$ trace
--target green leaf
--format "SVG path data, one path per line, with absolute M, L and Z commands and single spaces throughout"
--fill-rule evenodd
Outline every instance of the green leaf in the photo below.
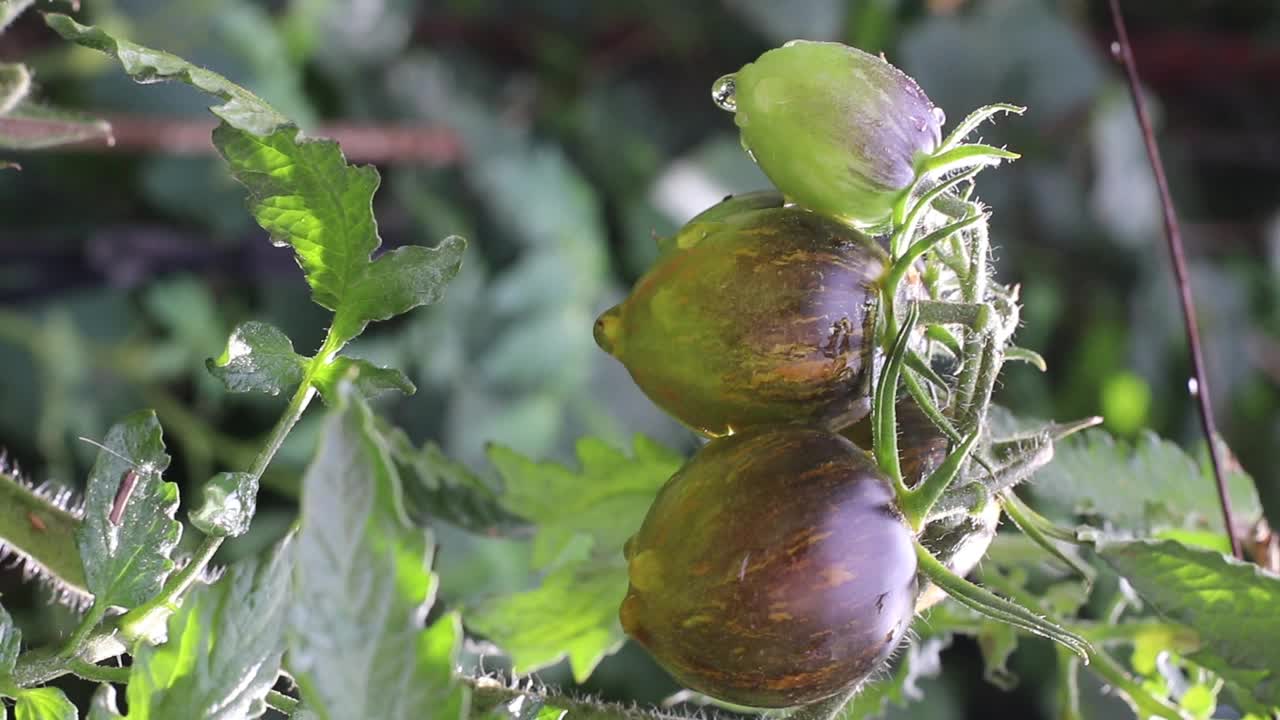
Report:
M 326 405 L 333 405 L 336 400 L 337 388 L 342 380 L 349 380 L 359 394 L 365 398 L 370 399 L 389 391 L 397 391 L 405 395 L 413 395 L 416 391 L 416 386 L 398 369 L 381 367 L 363 359 L 338 356 L 331 362 L 318 367 L 313 377 L 313 381 Z
M 89 713 L 87 720 L 117 720 L 122 718 L 118 710 L 115 688 L 109 684 L 102 684 L 95 692 L 91 701 Z
M 330 333 L 340 344 L 358 335 L 368 322 L 388 318 L 439 299 L 460 266 L 465 241 L 452 235 L 435 248 L 408 246 L 388 252 L 371 262 L 370 257 L 380 244 L 372 209 L 372 197 L 379 184 L 378 172 L 371 166 L 354 167 L 347 164 L 336 142 L 319 140 L 300 142 L 296 127 L 284 127 L 263 137 L 223 125 L 214 130 L 214 143 L 230 165 L 233 174 L 249 191 L 251 212 L 276 244 L 291 246 L 312 290 L 314 302 L 336 313 Z
M 466 615 L 468 626 L 496 643 L 513 658 L 515 673 L 529 673 L 568 658 L 577 683 L 585 682 L 602 659 L 618 649 L 625 638 L 618 619 L 618 609 L 625 595 L 628 584 L 626 565 L 619 552 L 616 558 L 578 562 L 563 566 L 548 575 L 537 589 L 503 597 L 482 605 Z
M 10 678 L 20 651 L 21 643 L 21 631 L 13 622 L 6 609 L 0 604 L 0 695 L 11 695 L 15 689 Z
M 1164 527 L 1199 528 L 1224 532 L 1216 487 L 1203 465 L 1199 465 L 1179 447 L 1150 433 L 1144 433 L 1132 445 L 1114 439 L 1102 430 L 1089 430 L 1058 444 L 1053 462 L 1039 472 L 1029 489 L 1038 503 L 1062 513 L 1097 515 L 1121 528 L 1140 534 L 1149 534 Z M 1261 517 L 1261 504 L 1252 479 L 1241 470 L 1228 474 L 1228 485 L 1234 511 L 1241 521 L 1251 522 Z
M 20 691 L 16 696 L 15 720 L 77 720 L 79 716 L 77 708 L 66 696 L 61 689 L 53 687 L 43 687 Z
M 467 615 L 467 626 L 487 636 L 512 656 L 517 673 L 530 672 L 568 657 L 576 680 L 584 682 L 603 657 L 617 649 L 624 638 L 616 613 L 627 588 L 626 565 L 622 557 L 622 545 L 639 527 L 657 491 L 683 463 L 684 457 L 642 436 L 636 436 L 632 458 L 596 438 L 583 438 L 577 443 L 578 471 L 553 462 L 536 462 L 502 446 L 490 446 L 489 457 L 504 481 L 504 492 L 497 498 L 506 511 L 537 523 L 534 545 L 535 566 L 554 568 L 538 588 L 488 602 Z
M 486 535 L 504 534 L 529 526 L 526 522 L 508 512 L 501 504 L 499 492 L 487 481 L 474 473 L 465 465 L 450 458 L 434 443 L 428 441 L 420 448 L 415 448 L 402 429 L 384 426 L 382 431 L 388 442 L 392 456 L 405 481 L 404 489 L 406 508 L 411 521 L 420 526 L 428 526 L 437 521 L 443 521 L 476 533 Z
M 115 38 L 99 28 L 81 25 L 66 15 L 53 13 L 45 16 L 46 23 L 64 38 L 103 52 L 118 59 L 126 72 L 140 83 L 148 83 L 166 80 L 179 80 L 222 99 L 224 103 L 211 109 L 214 114 L 231 126 L 256 135 L 267 135 L 288 124 L 288 120 L 260 98 L 216 73 L 193 65 L 174 55 Z
M 203 504 L 190 512 L 189 517 L 193 525 L 207 535 L 221 537 L 238 537 L 248 531 L 256 509 L 256 498 L 259 486 L 259 478 L 252 473 L 238 472 L 222 472 L 210 479 L 203 488 Z
M 289 618 L 289 663 L 307 706 L 322 718 L 376 717 L 384 720 L 462 717 L 466 702 L 465 692 L 453 682 L 453 658 L 460 641 L 455 619 L 449 632 L 437 625 L 423 633 L 419 620 L 432 601 L 437 583 L 427 567 L 432 547 L 426 532 L 410 526 L 405 516 L 399 478 L 384 438 L 377 432 L 368 406 L 347 387 L 326 419 L 318 453 L 304 475 L 301 502 L 301 529 L 296 548 L 295 590 L 303 600 Z M 438 708 L 454 708 L 442 714 Z
M 194 717 L 216 720 L 259 717 L 266 710 L 265 697 L 276 681 L 283 651 L 286 611 L 290 599 L 291 547 L 287 539 L 266 562 L 244 561 L 233 566 L 222 580 L 193 592 L 169 621 L 167 641 L 158 648 L 142 643 L 135 654 L 127 690 L 129 720 L 140 720 Z
M 129 416 L 111 428 L 89 476 L 85 502 L 85 516 L 76 536 L 89 590 L 95 597 L 95 605 L 102 609 L 112 606 L 131 608 L 156 595 L 175 564 L 170 556 L 181 535 L 181 524 L 173 518 L 179 502 L 177 485 L 163 480 L 162 474 L 170 461 L 164 450 L 161 427 L 153 411 L 140 411 Z M 132 478 L 131 492 L 126 488 Z
M 542 528 L 586 534 L 593 539 L 597 553 L 620 555 L 623 544 L 639 527 L 656 493 L 685 461 L 681 455 L 643 436 L 636 436 L 632 458 L 598 438 L 584 437 L 577 442 L 577 454 L 581 468 L 574 470 L 553 462 L 535 462 L 501 446 L 490 446 L 489 457 L 503 479 L 505 492 L 500 496 L 503 506 L 510 512 L 535 522 Z
M 223 382 L 230 392 L 262 392 L 273 396 L 297 386 L 304 378 L 307 359 L 295 352 L 291 341 L 281 330 L 267 323 L 249 320 L 235 328 L 229 338 L 225 349 L 219 357 L 206 362 L 209 372 Z
M 1220 675 L 1234 685 L 1250 689 L 1255 699 L 1269 707 L 1280 707 L 1280 643 L 1261 641 L 1280 637 L 1280 578 L 1253 564 L 1242 562 L 1215 552 L 1184 546 L 1172 541 L 1119 541 L 1099 543 L 1100 556 L 1132 585 L 1141 598 L 1163 616 L 1198 631 L 1202 648 L 1185 656 Z
M 111 126 L 106 122 L 84 114 L 50 107 L 27 100 L 16 105 L 0 118 L 0 147 L 11 149 L 31 150 L 93 140 L 111 140 Z

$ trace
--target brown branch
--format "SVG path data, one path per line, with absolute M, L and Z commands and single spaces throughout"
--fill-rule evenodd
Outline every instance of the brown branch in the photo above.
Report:
M 1161 200 L 1165 230 L 1180 298 L 1194 376 L 1190 390 L 1197 402 L 1203 429 L 1207 438 L 1211 462 L 1222 509 L 1224 524 L 1235 558 L 1244 560 L 1242 545 L 1237 535 L 1223 468 L 1224 463 L 1217 439 L 1218 435 L 1211 406 L 1211 402 L 1181 236 L 1161 157 L 1140 87 L 1139 76 L 1118 0 L 1109 0 L 1110 10 L 1118 41 L 1111 45 L 1113 55 L 1122 62 Z
M 457 163 L 463 154 L 461 139 L 452 130 L 437 126 L 396 126 L 343 123 L 320 126 L 306 133 L 309 137 L 328 138 L 338 141 L 349 161 L 364 163 L 445 166 Z M 110 115 L 105 117 L 111 126 L 114 144 L 99 141 L 69 146 L 63 150 L 180 155 L 202 155 L 214 153 L 211 136 L 215 121 L 133 115 Z

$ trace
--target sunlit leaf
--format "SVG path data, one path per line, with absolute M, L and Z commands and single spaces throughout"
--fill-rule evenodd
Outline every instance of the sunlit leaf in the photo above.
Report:
M 1107 541 L 1100 544 L 1099 555 L 1130 583 L 1142 599 L 1163 616 L 1194 629 L 1200 636 L 1201 648 L 1185 657 L 1210 669 L 1239 686 L 1250 690 L 1257 701 L 1272 707 L 1280 707 L 1280 643 L 1261 641 L 1280 637 L 1280 578 L 1250 563 L 1242 562 L 1216 552 L 1185 546 L 1173 541 Z
M 79 716 L 77 708 L 66 696 L 61 689 L 53 687 L 43 687 L 23 690 L 16 695 L 15 720 L 76 720 Z
M 461 642 L 456 619 L 444 618 L 426 632 L 420 627 L 421 617 L 434 598 L 436 580 L 429 570 L 431 544 L 425 531 L 411 527 L 404 515 L 400 478 L 366 404 L 348 387 L 326 419 L 318 453 L 304 476 L 301 504 L 301 529 L 296 548 L 295 588 L 300 600 L 289 618 L 289 663 L 307 706 L 321 718 L 377 717 L 381 719 L 460 718 L 466 712 L 467 694 L 453 679 L 453 658 Z
M 290 593 L 291 550 L 286 542 L 266 562 L 244 561 L 233 566 L 222 580 L 193 592 L 169 621 L 167 640 L 162 646 L 141 645 L 134 656 L 127 693 L 130 720 L 163 720 L 180 717 L 198 717 L 210 720 L 234 720 L 258 717 L 266 710 L 265 697 L 276 681 L 284 646 L 284 625 Z
M 222 381 L 230 392 L 261 392 L 274 396 L 292 388 L 303 380 L 307 358 L 296 353 L 290 340 L 281 330 L 269 324 L 250 320 L 238 326 L 232 333 L 222 354 L 217 359 L 209 359 L 206 364 L 210 373 Z

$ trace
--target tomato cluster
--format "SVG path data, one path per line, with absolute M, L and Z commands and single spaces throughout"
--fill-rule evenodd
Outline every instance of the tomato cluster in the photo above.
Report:
M 894 207 L 911 188 L 920 159 L 938 147 L 940 114 L 910 78 L 880 58 L 838 44 L 794 42 L 770 52 L 716 83 L 712 93 L 720 106 L 734 111 L 744 146 L 780 190 L 729 198 L 694 218 L 673 237 L 661 241 L 662 253 L 624 302 L 604 313 L 595 324 L 596 342 L 625 365 L 636 383 L 655 404 L 710 440 L 663 488 L 626 549 L 631 584 L 620 613 L 624 630 L 686 686 L 722 700 L 757 707 L 786 707 L 818 701 L 859 685 L 901 642 L 921 598 L 913 532 L 904 521 L 893 485 L 865 447 L 873 378 L 885 357 L 877 340 L 884 286 L 891 266 L 885 236 Z M 949 445 L 923 420 L 919 444 L 903 453 L 908 473 L 924 475 L 944 458 Z

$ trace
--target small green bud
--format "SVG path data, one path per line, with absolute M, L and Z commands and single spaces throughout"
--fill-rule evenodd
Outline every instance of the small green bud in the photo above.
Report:
M 924 160 L 940 146 L 943 116 L 912 78 L 881 58 L 838 43 L 795 41 L 765 53 L 736 73 L 719 78 L 711 91 L 718 106 L 734 112 L 743 145 L 765 173 L 788 198 L 812 210 L 862 228 L 880 227 L 890 220 L 894 204 L 910 189 Z

